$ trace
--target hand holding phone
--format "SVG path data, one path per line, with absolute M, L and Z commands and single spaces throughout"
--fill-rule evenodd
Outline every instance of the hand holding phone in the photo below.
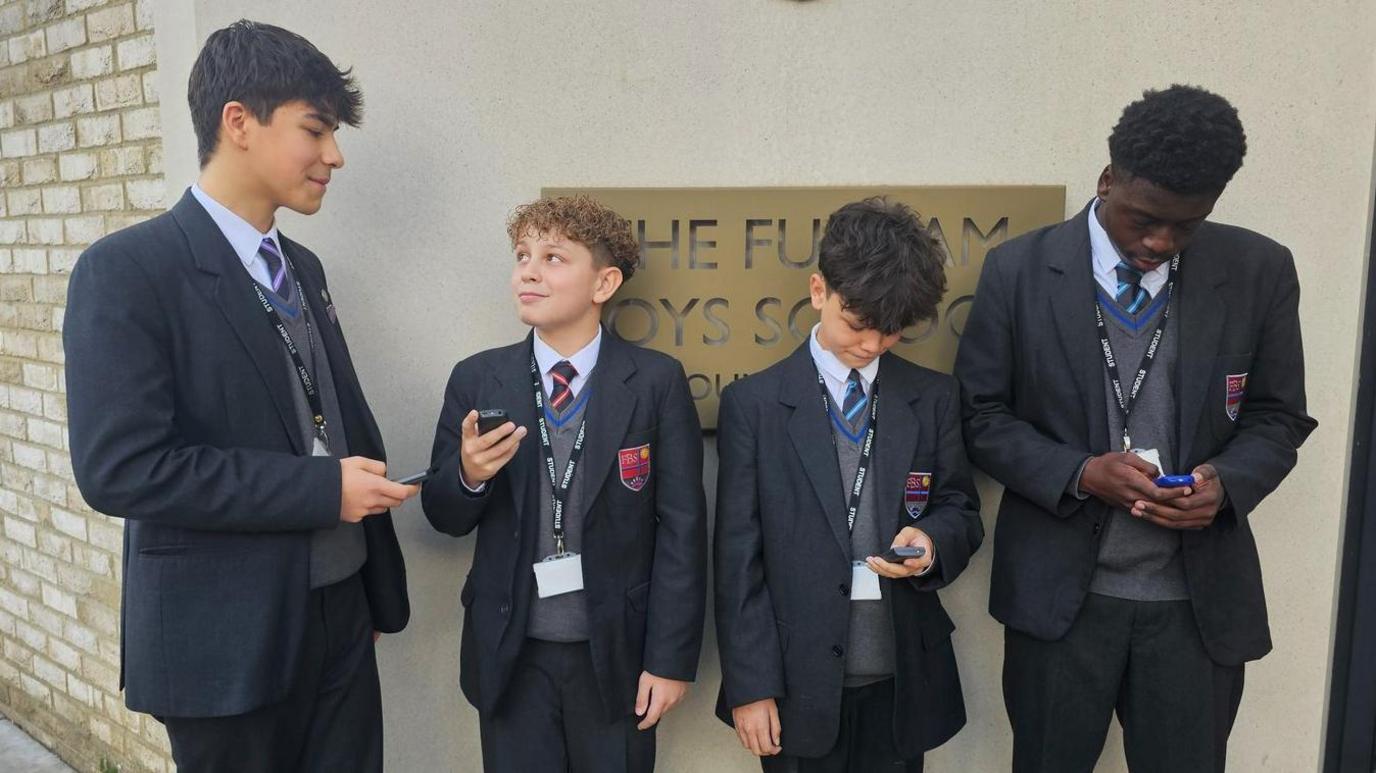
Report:
M 482 410 L 471 410 L 464 418 L 461 429 L 460 474 L 468 488 L 474 489 L 497 474 L 500 470 L 515 455 L 519 442 L 528 433 L 524 426 L 516 426 L 504 434 L 502 430 L 511 424 L 505 409 L 486 409 Z

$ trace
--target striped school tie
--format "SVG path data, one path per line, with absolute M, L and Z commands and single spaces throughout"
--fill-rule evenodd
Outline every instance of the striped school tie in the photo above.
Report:
M 845 389 L 842 410 L 844 417 L 849 424 L 855 426 L 858 420 L 863 414 L 868 399 L 864 392 L 861 376 L 857 370 L 852 369 L 849 374 Z
M 287 272 L 285 262 L 279 249 L 270 237 L 265 237 L 260 244 L 258 252 L 267 264 L 269 276 L 269 287 L 284 300 L 291 300 L 291 284 L 286 277 Z
M 568 406 L 571 399 L 571 381 L 577 375 L 577 371 L 571 363 L 566 360 L 561 360 L 551 367 L 550 372 L 552 379 L 552 388 L 550 396 L 550 407 L 556 411 L 561 411 Z
M 1116 300 L 1131 314 L 1135 314 L 1143 308 L 1150 298 L 1148 291 L 1140 285 L 1143 272 L 1124 261 L 1120 261 L 1116 268 L 1118 282 Z

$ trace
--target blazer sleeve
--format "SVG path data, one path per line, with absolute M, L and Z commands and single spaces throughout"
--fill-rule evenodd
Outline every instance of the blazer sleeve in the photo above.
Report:
M 191 443 L 181 435 L 177 422 L 177 373 L 197 366 L 195 362 L 175 361 L 171 345 L 171 320 L 143 266 L 114 245 L 97 243 L 82 256 L 71 277 L 64 325 L 70 442 L 75 477 L 81 493 L 90 506 L 107 515 L 189 529 L 216 531 L 284 531 L 328 528 L 339 522 L 341 473 L 338 459 L 241 448 L 222 448 Z M 224 345 L 239 345 L 235 338 Z
M 496 476 L 475 492 L 466 489 L 461 480 L 461 461 L 462 423 L 466 415 L 474 408 L 476 399 L 465 375 L 463 362 L 453 368 L 447 385 L 432 447 L 431 468 L 436 472 L 423 484 L 421 493 L 422 509 L 435 530 L 455 536 L 464 536 L 477 527 L 490 499 Z
M 1066 492 L 1068 484 L 1089 454 L 1085 449 L 1074 447 L 1045 436 L 1034 425 L 1019 417 L 1014 409 L 1016 326 L 1024 321 L 1017 318 L 1014 300 L 1007 284 L 1013 280 L 1001 266 L 1008 254 L 995 247 L 986 261 L 959 348 L 954 372 L 961 385 L 964 437 L 971 461 L 1003 485 L 1057 516 L 1067 517 L 1084 503 Z
M 953 582 L 966 568 L 972 555 L 982 543 L 984 531 L 980 513 L 980 502 L 962 438 L 958 389 L 953 379 L 949 390 L 938 413 L 938 451 L 933 480 L 934 488 L 926 515 L 916 524 L 933 540 L 936 566 L 925 575 L 908 579 L 917 590 L 937 590 Z
M 715 534 L 715 610 L 725 706 L 733 708 L 767 698 L 779 698 L 786 695 L 783 660 L 773 604 L 765 578 L 763 535 L 758 486 L 758 428 L 737 396 L 738 388 L 728 387 L 722 393 L 717 431 L 719 464 Z
M 660 406 L 654 463 L 658 472 L 655 478 L 655 509 L 658 517 L 647 616 L 643 669 L 659 677 L 690 681 L 696 677 L 703 633 L 707 587 L 707 541 L 705 496 L 702 483 L 703 449 L 700 422 L 681 366 L 675 367 Z
M 1300 289 L 1292 255 L 1284 249 L 1283 260 L 1277 271 L 1273 297 L 1263 309 L 1263 323 L 1257 340 L 1247 381 L 1246 397 L 1237 421 L 1237 428 L 1220 453 L 1209 460 L 1218 472 L 1228 497 L 1227 511 L 1244 518 L 1274 490 L 1296 464 L 1298 448 L 1318 424 L 1306 412 L 1303 350 L 1298 307 Z

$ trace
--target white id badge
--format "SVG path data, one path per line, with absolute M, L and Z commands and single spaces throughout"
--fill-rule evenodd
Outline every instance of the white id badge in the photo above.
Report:
M 1160 471 L 1164 471 L 1161 461 L 1158 449 L 1132 449 L 1131 453 L 1155 466 Z
M 852 576 L 850 596 L 851 601 L 872 600 L 881 600 L 882 596 L 879 581 L 879 576 L 864 561 L 852 561 Z
M 581 565 L 581 555 L 574 553 L 568 553 L 558 556 L 551 556 L 533 565 L 537 583 L 537 594 L 539 598 L 547 598 L 581 590 L 584 586 Z

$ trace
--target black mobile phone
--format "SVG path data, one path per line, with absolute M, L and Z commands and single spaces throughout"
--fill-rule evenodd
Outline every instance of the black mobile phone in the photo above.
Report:
M 433 473 L 434 469 L 428 469 L 423 471 L 392 480 L 392 482 L 404 485 L 413 485 L 421 483 L 428 479 Z
M 478 416 L 477 430 L 479 435 L 483 435 L 502 426 L 509 421 L 507 412 L 503 409 L 487 409 L 479 411 Z
M 917 558 L 924 556 L 926 552 L 924 547 L 918 546 L 893 546 L 880 556 L 881 560 L 891 563 L 899 564 L 908 559 Z

